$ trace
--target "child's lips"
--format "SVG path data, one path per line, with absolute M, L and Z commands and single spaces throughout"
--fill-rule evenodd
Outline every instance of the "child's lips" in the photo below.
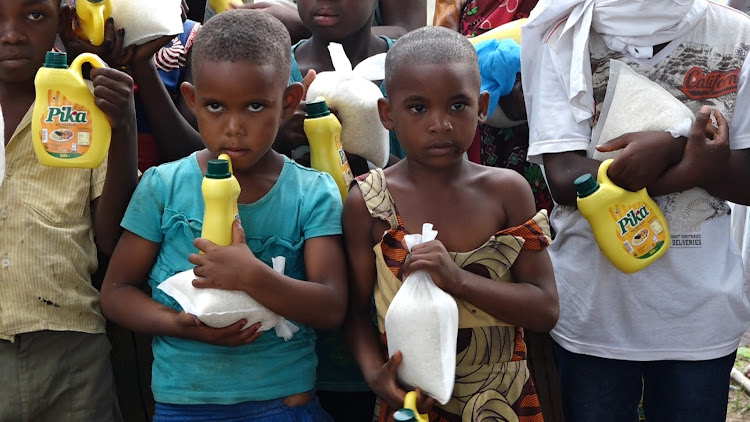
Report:
M 339 17 L 335 12 L 329 11 L 318 11 L 313 15 L 313 19 L 316 25 L 321 26 L 330 26 L 334 25 L 338 23 Z

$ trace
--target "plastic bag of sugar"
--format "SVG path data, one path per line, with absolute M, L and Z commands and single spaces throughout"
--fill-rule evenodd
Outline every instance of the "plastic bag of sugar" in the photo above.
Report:
M 455 381 L 456 351 L 458 328 L 458 308 L 454 298 L 436 286 L 427 272 L 418 271 L 408 276 L 394 297 L 386 313 L 385 324 L 389 356 L 393 355 L 397 350 L 401 351 L 403 359 L 397 370 L 398 381 L 412 388 L 420 387 L 427 395 L 434 398 L 441 404 L 446 404 L 451 397 Z M 422 235 L 406 235 L 404 239 L 410 251 L 414 246 L 436 239 L 437 231 L 432 230 L 432 224 L 424 223 Z
M 140 45 L 166 35 L 176 35 L 183 32 L 181 0 L 112 0 L 112 17 L 116 27 L 121 27 L 125 29 L 124 46 Z
M 234 291 L 218 289 L 197 289 L 191 283 L 196 278 L 192 269 L 171 276 L 157 287 L 176 300 L 186 313 L 193 314 L 210 327 L 221 328 L 231 325 L 242 319 L 246 319 L 247 323 L 243 328 L 243 330 L 256 323 L 261 322 L 260 331 L 266 331 L 273 328 L 276 335 L 287 341 L 300 329 L 284 318 L 264 307 L 243 291 Z M 284 274 L 285 258 L 280 256 L 272 259 L 274 271 Z
M 644 76 L 638 74 L 626 64 L 617 60 L 610 60 L 610 75 L 601 112 L 592 134 L 592 142 L 589 149 L 589 154 L 593 159 L 602 160 L 616 157 L 620 151 L 600 152 L 594 148 L 628 132 L 653 131 L 668 131 L 673 137 L 688 136 L 695 116 L 690 109 L 661 86 Z

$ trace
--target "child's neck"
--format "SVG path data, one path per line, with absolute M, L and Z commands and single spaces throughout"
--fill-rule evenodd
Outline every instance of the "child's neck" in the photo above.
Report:
M 320 70 L 316 67 L 316 71 L 333 70 L 328 45 L 331 42 L 336 42 L 342 45 L 353 67 L 362 61 L 376 54 L 384 52 L 385 42 L 379 37 L 372 34 L 370 28 L 366 27 L 359 32 L 351 35 L 343 40 L 329 41 L 331 40 L 321 40 L 313 35 L 309 40 L 310 55 L 308 57 L 318 58 L 321 63 L 315 63 L 321 65 Z
M 444 190 L 446 187 L 458 184 L 462 186 L 462 180 L 466 173 L 468 161 L 462 159 L 453 166 L 440 168 L 430 167 L 416 161 L 411 161 L 405 158 L 402 162 L 404 167 L 404 171 L 406 176 L 414 185 L 419 186 L 425 191 L 438 192 Z
M 241 193 L 237 203 L 244 204 L 251 204 L 263 198 L 273 187 L 278 180 L 284 165 L 284 160 L 281 155 L 270 149 L 266 154 L 255 163 L 252 167 L 240 170 L 235 168 L 233 173 L 241 187 Z M 205 175 L 208 160 L 214 159 L 208 149 L 203 149 L 198 156 L 198 161 L 202 171 Z
M 20 83 L 12 83 L 0 82 L 0 103 L 4 120 L 5 146 L 7 144 L 23 118 L 35 100 L 35 91 L 33 79 L 26 82 Z

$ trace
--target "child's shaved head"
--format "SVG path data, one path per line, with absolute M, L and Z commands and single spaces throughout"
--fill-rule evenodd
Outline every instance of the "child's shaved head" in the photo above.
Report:
M 466 63 L 471 65 L 475 72 L 466 76 L 475 78 L 478 84 L 480 80 L 477 54 L 472 44 L 464 37 L 457 32 L 443 27 L 428 26 L 414 30 L 399 38 L 387 53 L 385 64 L 385 76 L 386 92 L 390 92 L 391 82 L 397 76 L 401 66 L 405 64 L 427 64 Z M 431 75 L 424 75 L 426 79 Z
M 290 36 L 287 30 L 281 22 L 270 14 L 254 10 L 239 9 L 224 12 L 213 17 L 202 26 L 195 39 L 191 52 L 193 73 L 195 74 L 201 62 L 240 62 L 258 65 L 270 65 L 277 69 L 280 75 L 288 80 L 291 71 Z

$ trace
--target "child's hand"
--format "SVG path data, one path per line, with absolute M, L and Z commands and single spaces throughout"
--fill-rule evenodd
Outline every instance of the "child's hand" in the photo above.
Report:
M 258 331 L 261 325 L 260 321 L 244 330 L 241 328 L 248 322 L 244 319 L 224 328 L 213 328 L 205 325 L 194 315 L 185 313 L 183 310 L 175 317 L 184 337 L 194 340 L 217 345 L 234 346 L 238 346 L 251 343 L 257 339 L 263 333 Z
M 195 288 L 214 288 L 226 290 L 247 290 L 247 280 L 253 280 L 256 272 L 255 268 L 267 269 L 268 267 L 256 258 L 246 243 L 244 231 L 238 218 L 234 223 L 232 229 L 232 245 L 223 247 L 215 245 L 207 239 L 199 238 L 194 241 L 194 245 L 205 254 L 190 254 L 189 261 L 196 266 L 193 271 L 198 278 L 192 282 Z
M 301 146 L 309 145 L 304 129 L 304 121 L 305 117 L 306 101 L 302 100 L 299 104 L 293 116 L 287 119 L 282 120 L 280 128 L 277 134 L 276 141 L 273 148 L 278 152 L 287 156 L 291 157 L 293 151 Z M 308 88 L 315 78 L 316 74 L 314 70 L 309 70 L 302 81 L 303 89 L 302 99 L 304 99 Z M 310 167 L 309 156 L 306 159 L 296 160 L 302 165 Z
M 677 168 L 683 169 L 682 173 L 688 175 L 692 180 L 691 184 L 698 186 L 710 185 L 718 177 L 722 176 L 723 172 L 718 170 L 728 168 L 731 153 L 729 145 L 729 127 L 723 115 L 716 108 L 712 111 L 710 107 L 704 105 L 698 112 L 685 148 L 682 160 L 677 164 Z M 718 127 L 714 127 L 711 121 L 712 112 Z
M 684 147 L 684 141 L 673 137 L 669 132 L 637 132 L 624 134 L 596 148 L 601 152 L 609 152 L 623 149 L 610 166 L 607 173 L 610 179 L 619 186 L 631 191 L 637 191 L 655 182 L 669 166 L 679 161 Z
M 95 105 L 106 115 L 113 130 L 120 129 L 131 128 L 135 126 L 135 113 L 133 89 L 134 85 L 133 79 L 125 73 L 115 69 L 109 68 L 96 68 L 91 71 L 91 76 L 94 86 Z
M 391 409 L 399 409 L 403 408 L 406 391 L 399 386 L 396 376 L 397 368 L 401 363 L 403 358 L 401 352 L 397 350 L 390 358 L 373 376 L 368 382 L 374 393 L 386 401 Z M 417 388 L 417 408 L 420 413 L 426 413 L 434 406 L 436 400 L 425 395 L 421 389 Z
M 451 258 L 443 244 L 438 240 L 434 240 L 413 247 L 410 253 L 405 259 L 403 269 L 405 275 L 409 275 L 419 270 L 424 270 L 430 275 L 435 285 L 446 292 L 451 293 L 459 280 L 461 270 Z
M 130 59 L 123 50 L 124 36 L 124 29 L 121 28 L 117 29 L 112 18 L 110 18 L 105 22 L 104 33 L 104 40 L 100 46 L 94 46 L 87 40 L 83 40 L 79 38 L 74 29 L 74 24 L 76 17 L 76 9 L 66 5 L 61 8 L 61 26 L 59 35 L 65 47 L 66 52 L 70 58 L 75 57 L 83 53 L 89 53 L 96 54 L 111 66 L 118 68 L 125 66 Z

